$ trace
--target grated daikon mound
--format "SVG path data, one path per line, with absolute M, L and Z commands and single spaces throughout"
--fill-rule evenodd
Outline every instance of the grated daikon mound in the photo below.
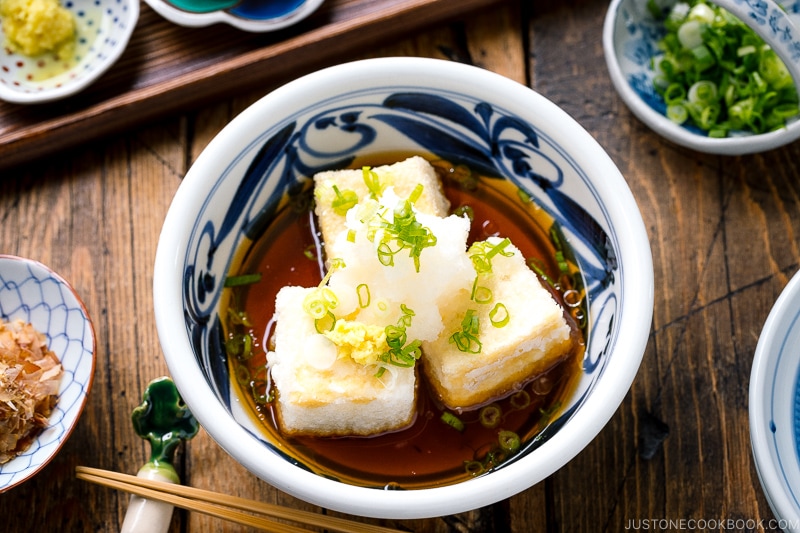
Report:
M 336 247 L 345 266 L 334 271 L 328 284 L 344 295 L 339 312 L 346 314 L 358 310 L 359 320 L 371 323 L 393 324 L 402 316 L 401 303 L 415 313 L 407 332 L 409 339 L 435 340 L 444 325 L 440 309 L 463 292 L 470 290 L 476 271 L 466 252 L 469 229 L 469 218 L 452 215 L 445 218 L 416 212 L 417 221 L 432 232 L 436 239 L 436 245 L 421 249 L 418 272 L 414 260 L 405 249 L 394 255 L 394 265 L 384 266 L 378 256 L 379 235 L 372 242 L 368 237 L 369 227 L 359 220 L 359 208 L 350 209 L 347 216 L 347 230 L 339 235 Z M 378 204 L 384 209 L 386 220 L 393 221 L 393 208 L 402 201 L 388 188 Z M 359 302 L 356 296 L 358 286 L 369 287 L 369 305 L 363 308 L 364 298 Z M 355 238 L 348 238 L 348 231 L 354 232 Z

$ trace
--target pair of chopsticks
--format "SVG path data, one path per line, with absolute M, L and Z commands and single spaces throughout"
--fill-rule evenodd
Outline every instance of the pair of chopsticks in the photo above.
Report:
M 306 525 L 319 527 L 342 533 L 399 533 L 398 530 L 362 523 L 340 518 L 245 499 L 196 488 L 141 478 L 131 475 L 83 466 L 76 466 L 76 477 L 80 479 L 140 496 L 147 499 L 162 501 L 190 511 L 194 511 L 274 533 L 307 533 L 311 530 L 274 520 L 279 519 Z

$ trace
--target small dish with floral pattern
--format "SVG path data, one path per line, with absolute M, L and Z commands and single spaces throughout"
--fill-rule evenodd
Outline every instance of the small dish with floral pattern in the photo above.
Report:
M 68 57 L 60 58 L 57 54 L 48 52 L 29 56 L 10 44 L 4 28 L 0 26 L 0 99 L 13 103 L 26 104 L 42 103 L 61 99 L 79 92 L 94 82 L 114 64 L 124 51 L 138 20 L 140 8 L 138 0 L 62 0 L 61 6 L 71 14 L 74 21 L 74 47 Z

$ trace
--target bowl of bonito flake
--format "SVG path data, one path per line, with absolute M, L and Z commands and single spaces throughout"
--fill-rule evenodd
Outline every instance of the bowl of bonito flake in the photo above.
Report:
M 56 454 L 70 435 L 81 414 L 91 387 L 95 363 L 95 333 L 85 306 L 70 284 L 60 276 L 39 262 L 9 255 L 0 255 L 0 492 L 4 492 L 20 484 L 41 470 Z

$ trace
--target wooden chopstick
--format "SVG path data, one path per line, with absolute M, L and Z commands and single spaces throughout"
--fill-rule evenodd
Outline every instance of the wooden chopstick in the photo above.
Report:
M 342 533 L 399 533 L 398 530 L 353 521 L 246 499 L 187 486 L 145 479 L 126 474 L 83 466 L 76 466 L 76 477 L 80 479 L 140 496 L 149 499 L 162 501 L 187 510 L 199 512 L 241 524 L 276 533 L 306 533 L 310 530 L 275 521 L 276 518 L 307 525 L 320 527 Z

